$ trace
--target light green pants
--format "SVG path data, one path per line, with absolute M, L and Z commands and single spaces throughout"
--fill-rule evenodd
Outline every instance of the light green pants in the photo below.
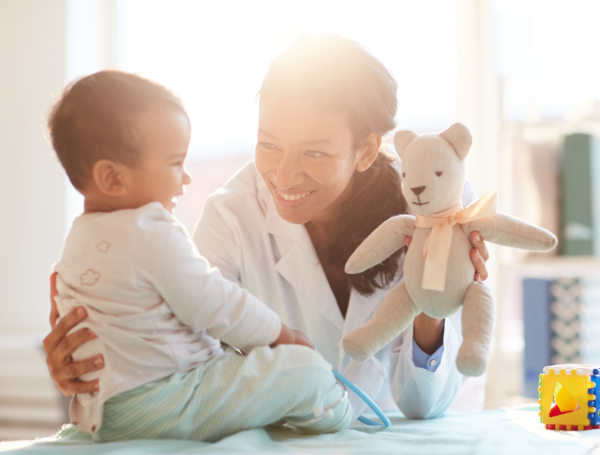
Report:
M 92 438 L 97 441 L 118 441 L 136 439 L 181 439 L 214 441 L 239 431 L 273 424 L 286 417 L 290 423 L 307 421 L 313 418 L 313 409 L 337 402 L 343 393 L 343 388 L 333 377 L 330 366 L 320 355 L 306 347 L 293 345 L 281 345 L 274 349 L 263 347 L 252 350 L 248 356 L 241 356 L 231 352 L 227 352 L 196 369 L 146 384 L 116 396 L 105 402 L 102 427 Z M 351 424 L 352 410 L 347 399 L 333 408 L 334 417 L 298 428 L 310 433 L 338 432 Z

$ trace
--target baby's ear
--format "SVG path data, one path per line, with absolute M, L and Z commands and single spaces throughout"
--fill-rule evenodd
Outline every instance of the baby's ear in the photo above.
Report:
M 462 123 L 455 123 L 439 134 L 442 137 L 451 144 L 459 156 L 461 160 L 465 159 L 468 153 L 472 143 L 472 137 L 468 129 Z
M 404 152 L 409 143 L 413 141 L 417 136 L 414 132 L 407 130 L 397 131 L 394 137 L 394 144 L 398 155 L 402 158 Z
M 125 174 L 128 170 L 128 167 L 123 164 L 114 162 L 107 159 L 99 159 L 94 165 L 92 171 L 92 178 L 98 190 L 103 194 L 107 196 L 114 197 L 122 196 L 127 193 L 128 187 L 125 183 Z

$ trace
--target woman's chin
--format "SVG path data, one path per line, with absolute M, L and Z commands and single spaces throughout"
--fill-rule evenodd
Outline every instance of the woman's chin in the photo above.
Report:
M 294 224 L 304 224 L 308 223 L 311 219 L 310 214 L 305 210 L 292 209 L 284 208 L 276 204 L 276 208 L 279 215 L 282 219 L 289 223 Z

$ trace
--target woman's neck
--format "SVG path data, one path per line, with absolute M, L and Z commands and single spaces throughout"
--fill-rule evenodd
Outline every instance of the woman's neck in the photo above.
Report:
M 337 219 L 329 222 L 321 222 L 313 220 L 305 225 L 310 237 L 324 272 L 342 315 L 345 319 L 349 303 L 351 289 L 347 281 L 341 278 L 337 266 L 330 264 L 322 253 L 325 248 L 329 246 L 335 237 L 337 229 Z
M 325 247 L 330 244 L 335 235 L 337 224 L 337 217 L 336 219 L 324 221 L 312 220 L 308 223 L 304 224 L 316 251 L 320 251 Z
M 329 206 L 322 212 L 316 215 L 308 222 L 305 225 L 314 247 L 318 251 L 330 244 L 335 236 L 338 229 L 338 223 L 342 213 L 342 204 L 349 199 L 352 194 L 353 186 L 353 179 L 350 179 L 346 187 L 340 196 Z

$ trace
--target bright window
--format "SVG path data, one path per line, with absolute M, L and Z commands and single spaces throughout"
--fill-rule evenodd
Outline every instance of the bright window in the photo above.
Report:
M 114 9 L 95 11 L 105 5 L 97 0 L 82 2 L 71 0 L 73 31 L 70 45 L 77 47 L 86 31 L 84 23 L 76 16 L 94 16 L 93 26 L 97 27 L 98 17 L 103 17 L 108 36 L 103 47 L 92 41 L 91 52 L 110 54 L 97 69 L 89 63 L 89 52 L 82 47 L 74 52 L 69 74 L 75 77 L 112 65 L 128 71 L 138 72 L 171 88 L 182 97 L 191 118 L 193 131 L 190 152 L 190 168 L 195 180 L 178 208 L 177 214 L 189 228 L 194 225 L 200 213 L 204 198 L 219 186 L 253 155 L 258 117 L 256 94 L 271 61 L 302 32 L 335 33 L 356 40 L 382 61 L 397 78 L 399 102 L 398 121 L 400 126 L 423 132 L 440 130 L 457 119 L 456 3 L 445 0 L 421 2 L 392 0 L 367 2 L 345 1 L 201 1 L 116 0 Z M 71 207 L 81 203 L 76 197 Z
M 597 56 L 600 39 L 600 29 L 597 22 L 600 17 L 600 3 L 595 0 L 579 0 L 564 2 L 537 0 L 495 0 L 494 11 L 498 75 L 504 82 L 504 104 L 506 119 L 515 122 L 547 120 L 572 120 L 593 112 L 600 101 L 600 61 Z M 595 116 L 600 116 L 600 112 L 595 112 Z

